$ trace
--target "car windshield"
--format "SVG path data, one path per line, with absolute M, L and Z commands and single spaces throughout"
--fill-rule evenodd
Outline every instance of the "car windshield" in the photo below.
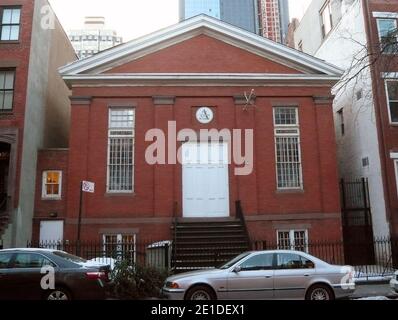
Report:
M 251 254 L 250 252 L 246 252 L 236 257 L 230 261 L 223 265 L 218 268 L 221 269 L 227 269 L 229 268 L 246 257 L 250 254 Z
M 78 263 L 85 263 L 88 261 L 80 257 L 69 254 L 65 252 L 59 251 L 55 251 L 54 254 L 55 255 L 62 258 L 67 260 L 71 262 Z

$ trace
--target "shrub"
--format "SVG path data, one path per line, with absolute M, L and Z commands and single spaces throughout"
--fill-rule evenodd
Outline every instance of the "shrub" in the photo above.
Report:
M 169 274 L 167 271 L 158 269 L 151 267 L 139 265 L 130 266 L 128 262 L 124 261 L 120 262 L 117 262 L 112 272 L 111 277 L 113 282 L 110 289 L 110 294 L 113 298 L 125 300 L 135 300 L 151 298 L 161 298 L 161 295 L 160 291 L 165 281 Z

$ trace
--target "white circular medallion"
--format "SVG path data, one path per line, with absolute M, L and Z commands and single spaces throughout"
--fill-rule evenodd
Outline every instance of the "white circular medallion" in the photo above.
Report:
M 203 124 L 207 124 L 213 121 L 214 117 L 214 113 L 212 109 L 208 107 L 201 107 L 197 110 L 196 115 L 196 117 L 199 122 Z

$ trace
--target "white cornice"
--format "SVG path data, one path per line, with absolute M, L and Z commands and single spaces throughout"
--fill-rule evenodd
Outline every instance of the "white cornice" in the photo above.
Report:
M 383 72 L 381 73 L 382 77 L 382 78 L 387 79 L 398 79 L 398 72 Z
M 139 86 L 162 85 L 166 86 L 177 85 L 189 86 L 190 85 L 197 85 L 206 86 L 214 84 L 227 85 L 248 85 L 261 86 L 265 84 L 282 84 L 299 86 L 311 83 L 313 85 L 332 85 L 339 81 L 339 76 L 319 75 L 293 74 L 255 74 L 251 73 L 245 74 L 222 74 L 200 73 L 193 73 L 179 74 L 175 73 L 163 74 L 156 74 L 143 73 L 139 74 L 100 74 L 66 75 L 63 77 L 66 83 L 76 85 L 97 85 L 101 84 L 105 86 L 135 85 Z
M 106 69 L 110 66 L 117 65 L 138 56 L 141 56 L 182 41 L 200 34 L 207 34 L 220 39 L 224 41 L 251 51 L 261 55 L 271 57 L 278 62 L 312 74 L 324 74 L 336 76 L 341 76 L 342 70 L 324 61 L 255 34 L 231 25 L 214 18 L 204 15 L 200 15 L 172 26 L 102 52 L 89 58 L 77 61 L 59 69 L 60 73 L 64 76 L 97 71 L 102 68 Z
M 373 12 L 373 17 L 378 18 L 385 18 L 394 19 L 398 19 L 398 12 Z

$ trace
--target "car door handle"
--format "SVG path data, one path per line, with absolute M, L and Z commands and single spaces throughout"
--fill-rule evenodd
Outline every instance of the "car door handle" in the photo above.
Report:
M 265 277 L 268 279 L 272 278 L 272 276 L 270 275 Z
M 304 277 L 310 277 L 312 275 L 308 274 L 304 274 Z

